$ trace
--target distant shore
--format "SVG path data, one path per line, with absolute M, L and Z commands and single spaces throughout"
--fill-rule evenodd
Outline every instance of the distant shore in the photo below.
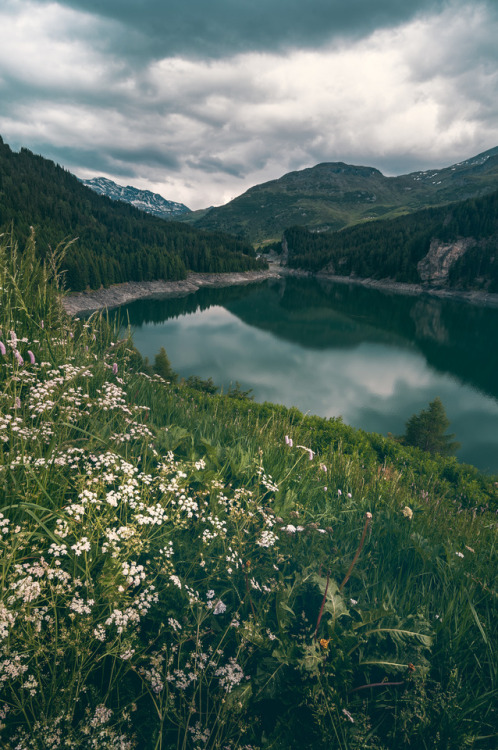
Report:
M 241 285 L 263 281 L 270 278 L 278 278 L 281 274 L 278 270 L 270 268 L 266 270 L 228 273 L 190 273 L 185 280 L 171 281 L 165 281 L 161 280 L 136 282 L 127 282 L 93 291 L 71 293 L 63 298 L 63 305 L 66 311 L 71 315 L 90 312 L 104 308 L 111 309 L 139 299 L 172 296 L 182 296 L 195 292 L 202 287 L 217 287 Z
M 481 306 L 498 307 L 498 294 L 481 291 L 464 291 L 397 282 L 386 279 L 380 280 L 341 276 L 323 273 L 313 274 L 309 272 L 291 269 L 277 264 L 271 264 L 269 270 L 226 273 L 190 273 L 185 280 L 171 281 L 159 281 L 127 282 L 93 291 L 71 293 L 63 298 L 63 305 L 67 313 L 73 316 L 105 308 L 112 309 L 139 299 L 171 297 L 188 295 L 203 287 L 219 287 L 240 285 L 261 282 L 271 278 L 279 278 L 285 276 L 309 277 L 336 283 L 360 285 L 369 288 L 400 294 L 415 296 L 431 295 L 441 298 L 458 300 Z
M 360 278 L 347 276 L 341 276 L 324 273 L 313 274 L 315 279 L 322 280 L 328 280 L 335 283 L 351 284 L 360 285 L 369 288 L 384 291 L 413 296 L 418 296 L 427 295 L 447 299 L 454 299 L 460 301 L 464 301 L 476 305 L 491 307 L 498 307 L 498 294 L 479 290 L 474 290 L 468 291 L 453 289 L 446 289 L 427 285 L 398 282 L 387 279 L 377 280 L 369 278 Z

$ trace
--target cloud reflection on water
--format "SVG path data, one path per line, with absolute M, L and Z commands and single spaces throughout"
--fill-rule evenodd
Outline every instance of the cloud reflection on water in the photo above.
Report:
M 255 399 L 296 406 L 302 411 L 327 417 L 342 416 L 345 422 L 368 431 L 402 433 L 408 417 L 424 408 L 436 396 L 440 396 L 452 423 L 451 428 L 464 445 L 459 457 L 485 468 L 491 466 L 498 471 L 498 404 L 492 399 L 459 382 L 450 375 L 440 373 L 428 365 L 424 356 L 417 350 L 380 343 L 364 342 L 352 348 L 306 348 L 261 329 L 250 326 L 220 305 L 207 309 L 136 329 L 135 339 L 141 351 L 152 361 L 161 346 L 165 347 L 174 369 L 185 377 L 194 374 L 204 378 L 211 378 L 226 390 L 231 383 L 239 382 L 244 389 L 252 388 Z

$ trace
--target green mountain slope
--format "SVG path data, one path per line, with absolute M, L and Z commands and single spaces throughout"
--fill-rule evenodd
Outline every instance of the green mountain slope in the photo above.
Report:
M 184 220 L 206 229 L 228 231 L 255 242 L 278 240 L 286 228 L 297 225 L 323 230 L 337 230 L 349 225 L 377 218 L 391 218 L 426 207 L 483 195 L 498 188 L 498 148 L 494 148 L 470 159 L 443 169 L 420 172 L 394 177 L 386 177 L 377 169 L 370 167 L 352 166 L 341 162 L 320 164 L 311 168 L 289 173 L 278 179 L 254 187 L 224 206 L 213 208 L 204 213 L 186 214 Z
M 290 266 L 317 272 L 323 271 L 337 275 L 380 279 L 389 278 L 400 282 L 419 283 L 463 289 L 484 289 L 491 292 L 498 292 L 498 191 L 487 196 L 420 211 L 392 220 L 379 221 L 351 227 L 335 233 L 313 233 L 301 227 L 294 227 L 284 232 Z
M 20 239 L 28 238 L 32 226 L 36 232 L 38 250 L 43 254 L 65 240 L 77 238 L 67 251 L 64 263 L 68 288 L 79 290 L 132 280 L 175 279 L 184 278 L 188 270 L 207 272 L 221 272 L 259 268 L 251 245 L 219 232 L 208 232 L 146 214 L 130 205 L 99 195 L 79 182 L 75 176 L 52 162 L 25 149 L 16 154 L 0 139 L 0 233 L 13 225 Z

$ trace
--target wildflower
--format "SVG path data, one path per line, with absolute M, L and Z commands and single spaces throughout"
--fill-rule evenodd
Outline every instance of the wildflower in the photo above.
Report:
M 222 601 L 220 598 L 216 604 L 216 605 L 213 610 L 213 614 L 215 615 L 222 614 L 226 611 L 227 607 L 226 606 Z
M 15 409 L 20 409 L 21 407 L 21 401 L 19 397 L 17 396 L 15 399 Z
M 342 492 L 339 488 L 337 491 L 339 498 L 342 494 Z
M 32 351 L 30 350 L 28 350 L 28 354 L 30 359 L 30 362 L 32 365 L 35 364 L 35 357 Z
M 297 530 L 295 526 L 291 524 L 288 525 L 282 528 L 282 530 L 287 532 L 288 533 L 296 533 Z
M 21 366 L 25 363 L 24 362 L 23 358 L 21 355 L 16 349 L 14 352 L 14 355 L 20 367 Z
M 40 323 L 42 329 L 44 329 L 44 320 L 42 319 Z
M 1 340 L 0 343 L 0 353 L 2 356 L 6 354 L 6 348 L 3 342 Z
M 331 641 L 330 637 L 329 639 L 322 638 L 319 642 L 320 646 L 325 650 L 328 650 L 330 639 Z
M 404 516 L 410 520 L 413 518 L 413 511 L 409 506 L 405 506 L 402 510 L 402 512 L 403 516 Z
M 346 718 L 352 723 L 354 723 L 354 720 L 351 714 L 344 708 L 343 707 L 342 711 Z
M 114 375 L 116 375 L 118 371 L 118 366 L 116 362 L 113 365 L 112 370 Z
M 320 465 L 320 469 L 326 473 L 327 472 L 327 468 L 325 464 L 321 463 Z
M 464 554 L 461 552 L 457 551 L 456 553 L 455 551 L 456 556 L 461 557 L 459 558 L 464 558 Z
M 84 552 L 90 551 L 91 547 L 90 543 L 86 537 L 82 537 L 80 540 L 73 545 L 71 545 L 71 549 L 74 550 L 76 556 L 80 556 Z

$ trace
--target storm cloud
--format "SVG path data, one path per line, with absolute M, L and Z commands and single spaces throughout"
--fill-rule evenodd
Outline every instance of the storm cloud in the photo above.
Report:
M 498 8 L 495 2 L 368 0 L 253 0 L 174 1 L 155 0 L 68 0 L 59 3 L 42 0 L 4 0 L 0 9 L 0 134 L 14 149 L 24 145 L 60 163 L 83 178 L 99 175 L 152 190 L 196 208 L 223 203 L 256 183 L 324 161 L 345 161 L 379 167 L 386 175 L 440 166 L 464 159 L 498 144 Z

